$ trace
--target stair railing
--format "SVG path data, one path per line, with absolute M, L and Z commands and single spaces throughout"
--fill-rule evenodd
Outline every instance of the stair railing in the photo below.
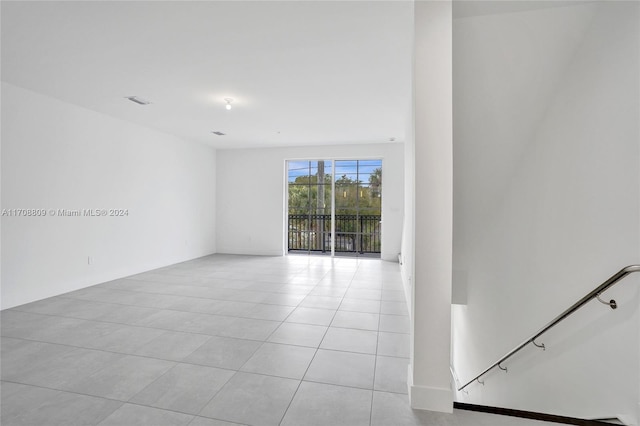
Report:
M 497 367 L 506 372 L 507 368 L 500 365 L 505 361 L 514 355 L 525 347 L 530 343 L 539 348 L 545 350 L 545 345 L 535 342 L 539 337 L 579 309 L 593 299 L 597 299 L 600 302 L 607 305 L 612 309 L 617 309 L 617 302 L 613 299 L 608 302 L 600 298 L 601 294 L 631 273 L 640 272 L 640 265 L 629 265 L 616 273 L 604 282 L 575 303 L 529 338 L 510 351 L 462 386 L 457 389 L 461 391 L 477 380 L 479 383 L 484 384 L 480 379 L 488 372 Z

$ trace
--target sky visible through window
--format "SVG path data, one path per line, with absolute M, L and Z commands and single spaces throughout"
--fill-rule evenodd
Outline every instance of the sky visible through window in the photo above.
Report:
M 365 184 L 369 182 L 369 177 L 377 169 L 382 167 L 382 160 L 335 160 L 335 179 L 339 180 L 343 175 L 355 181 L 356 179 Z M 317 175 L 318 167 L 318 161 L 298 160 L 300 161 L 288 161 L 288 182 L 295 182 L 296 178 L 303 176 L 313 176 Z M 324 173 L 332 175 L 332 160 L 325 160 Z

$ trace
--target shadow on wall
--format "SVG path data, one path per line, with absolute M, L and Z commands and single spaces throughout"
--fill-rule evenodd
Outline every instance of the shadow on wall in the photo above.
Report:
M 454 268 L 467 277 L 453 282 L 467 284 L 465 305 L 454 306 L 452 361 L 461 380 L 471 378 L 622 267 L 640 262 L 640 133 L 638 127 L 640 83 L 640 30 L 639 5 L 635 2 L 593 2 L 515 11 L 508 10 L 513 2 L 505 2 L 505 13 L 498 13 L 494 1 L 488 14 L 468 13 L 454 22 Z M 494 372 L 487 376 L 486 386 L 456 396 L 461 401 L 585 418 L 625 417 L 637 422 L 640 378 L 639 276 L 631 276 L 605 294 L 621 303 L 615 312 L 595 301 L 546 335 L 547 352 L 530 350 L 508 362 L 509 373 Z

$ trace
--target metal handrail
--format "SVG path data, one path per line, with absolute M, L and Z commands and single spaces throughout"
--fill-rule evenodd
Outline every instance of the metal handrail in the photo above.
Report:
M 615 300 L 605 301 L 600 298 L 600 294 L 630 274 L 636 272 L 640 272 L 640 265 L 629 265 L 616 273 L 578 301 L 546 325 L 536 333 L 506 354 L 483 371 L 458 389 L 458 391 L 461 391 L 476 380 L 483 384 L 479 379 L 492 369 L 498 367 L 502 370 L 508 370 L 500 364 L 518 352 L 530 343 L 544 350 L 545 348 L 544 344 L 539 344 L 534 341 L 547 331 L 569 316 L 591 300 L 596 299 L 602 303 L 608 305 L 613 309 L 617 309 L 617 304 Z

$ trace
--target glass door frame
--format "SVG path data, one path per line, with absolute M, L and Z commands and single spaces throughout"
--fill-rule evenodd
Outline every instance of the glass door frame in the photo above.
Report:
M 283 211 L 283 228 L 285 231 L 283 234 L 283 252 L 286 256 L 292 254 L 289 250 L 289 163 L 296 161 L 305 161 L 309 162 L 318 161 L 331 162 L 331 219 L 330 258 L 336 258 L 336 224 L 335 220 L 336 214 L 336 171 L 335 167 L 337 161 L 372 161 L 379 160 L 381 164 L 382 175 L 384 176 L 384 158 L 380 156 L 368 157 L 359 156 L 350 158 L 340 157 L 342 158 L 327 158 L 321 159 L 317 158 L 289 158 L 284 160 L 284 186 L 283 190 L 284 194 Z M 382 252 L 382 228 L 383 210 L 381 201 L 380 208 L 380 255 Z M 313 254 L 310 244 L 306 251 L 307 255 Z M 353 257 L 362 257 L 356 250 Z

